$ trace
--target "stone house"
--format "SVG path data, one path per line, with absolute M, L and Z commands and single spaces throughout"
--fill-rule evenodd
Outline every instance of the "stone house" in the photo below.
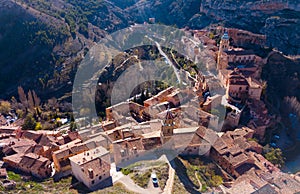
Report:
M 173 141 L 174 149 L 181 155 L 195 155 L 193 156 L 202 155 L 209 156 L 210 151 L 211 147 L 214 143 L 218 137 L 216 133 L 212 130 L 208 128 L 202 127 L 204 126 L 200 126 L 198 127 L 184 128 L 180 128 L 174 129 L 174 134 Z
M 81 143 L 81 140 L 77 139 L 63 146 L 61 146 L 59 150 L 53 152 L 52 156 L 54 164 L 54 166 L 57 172 L 65 172 L 70 170 L 71 168 L 70 162 L 69 158 L 73 156 L 84 152 L 96 147 L 95 143 L 93 142 L 85 143 Z
M 10 156 L 5 157 L 3 158 L 4 162 L 8 164 L 9 166 L 13 168 L 18 169 L 24 172 L 32 175 L 38 178 L 46 178 L 50 177 L 52 172 L 51 161 L 47 158 L 41 156 L 34 153 L 29 153 L 25 154 L 17 154 Z
M 23 154 L 29 149 L 33 146 L 37 145 L 35 144 L 37 143 L 32 140 L 28 139 L 19 139 L 11 137 L 10 138 L 1 140 L 0 142 L 2 143 L 2 153 L 7 156 L 19 153 L 22 154 Z
M 228 173 L 235 178 L 240 176 L 252 168 L 259 169 L 259 165 L 257 165 L 257 158 L 253 157 L 253 152 L 257 152 L 260 153 L 262 149 L 260 147 L 258 143 L 254 142 L 250 143 L 246 140 L 253 137 L 254 131 L 251 129 L 245 127 L 234 131 L 229 131 L 224 134 L 219 138 L 215 142 L 210 152 L 210 157 L 214 160 Z
M 255 130 L 255 135 L 258 139 L 262 140 L 263 139 L 265 134 L 266 128 L 272 125 L 272 118 L 268 113 L 266 106 L 263 101 L 259 100 L 251 99 L 247 101 L 247 104 L 250 110 L 250 114 L 251 118 L 247 125 L 249 127 Z
M 174 91 L 174 87 L 172 87 L 174 86 L 170 87 L 160 92 L 156 95 L 144 101 L 144 107 L 150 107 L 160 103 L 166 101 L 165 97 L 170 94 Z
M 117 165 L 133 159 L 140 156 L 140 155 L 145 153 L 145 149 L 142 143 L 142 138 L 140 137 L 136 137 L 138 138 L 131 138 L 123 140 L 118 140 L 113 142 L 112 147 L 114 156 L 114 160 Z
M 51 176 L 52 171 L 51 162 L 49 159 L 33 153 L 28 153 L 23 156 L 22 159 L 19 164 L 19 169 L 34 176 L 38 178 L 47 178 Z
M 208 97 L 205 102 L 204 102 L 202 106 L 203 106 L 202 109 L 207 112 L 212 111 L 210 110 L 214 109 L 220 105 L 221 105 L 222 100 L 222 96 L 218 94 L 211 97 Z
M 122 102 L 118 104 L 116 104 L 110 107 L 106 108 L 106 113 L 107 121 L 115 121 L 119 122 L 119 117 L 126 117 L 131 116 L 132 113 L 139 115 L 141 114 L 142 110 L 144 110 L 144 106 L 142 106 L 134 102 L 130 102 Z
M 262 92 L 263 88 L 261 83 L 251 77 L 247 78 L 240 73 L 238 69 L 235 69 L 229 76 L 227 81 L 226 82 L 226 97 L 229 102 L 236 103 L 244 103 L 248 98 L 253 99 L 259 100 L 261 97 Z
M 90 189 L 93 190 L 97 188 L 101 182 L 105 180 L 110 177 L 110 169 L 111 165 L 110 156 L 109 152 L 104 148 L 102 147 L 97 147 L 95 148 L 84 152 L 71 157 L 70 156 L 70 161 L 72 170 L 72 174 L 77 180 L 81 182 L 85 185 Z

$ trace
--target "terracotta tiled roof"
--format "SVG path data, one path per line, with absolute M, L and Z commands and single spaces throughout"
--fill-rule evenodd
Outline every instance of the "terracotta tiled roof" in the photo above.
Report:
M 3 160 L 5 161 L 9 161 L 16 164 L 19 164 L 22 159 L 23 154 L 15 154 L 13 155 L 4 157 Z
M 89 176 L 89 171 L 92 171 L 95 178 L 95 176 L 103 173 L 103 171 L 106 171 L 110 169 L 110 165 L 109 163 L 105 161 L 100 158 L 96 158 L 92 160 L 87 162 L 80 165 L 83 170 L 86 177 L 87 179 Z
M 30 139 L 36 142 L 38 142 L 40 139 L 42 135 L 43 134 L 38 133 L 34 131 L 25 131 L 27 130 L 23 131 L 22 132 L 21 138 Z
M 254 192 L 250 194 L 279 194 L 279 192 L 275 190 L 275 188 L 269 184 L 266 184 L 266 185 L 260 188 Z
M 276 172 L 278 173 L 272 173 L 273 177 L 272 181 L 271 182 L 277 187 L 282 191 L 280 192 L 287 193 L 296 193 L 300 192 L 300 182 L 299 182 L 294 179 L 288 174 L 280 172 Z
M 57 146 L 57 141 L 55 137 L 52 136 L 42 135 L 38 142 L 38 144 L 45 146 L 49 146 L 54 145 L 56 144 Z
M 44 151 L 44 147 L 41 145 L 37 145 L 39 144 L 32 146 L 24 153 L 32 153 L 39 154 L 43 152 Z
M 21 161 L 20 161 L 19 165 L 22 166 L 29 168 L 31 168 L 31 167 L 39 157 L 39 156 L 33 153 L 29 153 L 23 156 Z
M 62 158 L 70 156 L 72 154 L 76 154 L 92 149 L 96 147 L 96 146 L 95 142 L 89 142 L 87 143 L 83 143 L 71 144 L 68 146 L 58 150 L 53 153 L 57 158 Z
M 145 150 L 143 144 L 142 145 L 142 140 L 139 136 L 138 138 L 134 138 L 122 140 L 115 141 L 114 143 L 119 149 L 123 149 L 128 150 L 126 149 L 133 150 L 134 147 L 137 150 Z
M 3 151 L 4 153 L 8 153 L 12 151 L 16 153 L 25 153 L 28 149 L 36 144 L 33 140 L 25 139 L 19 139 L 11 137 L 11 138 L 1 140 L 0 142 L 4 144 L 5 145 Z

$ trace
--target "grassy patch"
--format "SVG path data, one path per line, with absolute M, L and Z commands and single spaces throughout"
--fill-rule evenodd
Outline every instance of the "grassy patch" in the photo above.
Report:
M 199 183 L 196 177 L 195 176 L 196 166 L 193 165 L 189 163 L 189 161 L 181 159 L 181 161 L 185 167 L 186 169 L 186 173 L 188 177 L 195 186 L 200 187 Z
M 146 188 L 149 182 L 150 177 L 151 177 L 152 170 L 147 170 L 143 172 L 137 172 L 137 171 L 131 174 L 130 176 L 133 181 L 138 185 L 143 188 Z
M 20 175 L 15 173 L 11 171 L 8 171 L 7 173 L 9 181 L 10 180 L 12 180 L 18 182 L 22 180 Z
M 187 194 L 189 193 L 185 188 L 183 184 L 181 182 L 177 174 L 178 173 L 175 173 L 174 182 L 173 186 L 172 191 L 173 194 Z
M 17 185 L 16 184 L 16 189 L 14 190 L 5 191 L 5 193 L 9 194 L 13 194 L 17 192 L 26 193 L 30 194 L 33 193 L 38 193 L 36 194 L 43 193 L 74 193 L 74 194 L 78 193 L 77 190 L 71 189 L 70 188 L 72 180 L 72 177 L 64 178 L 57 182 L 55 182 L 52 178 L 41 181 L 35 180 L 23 181 L 21 175 L 15 173 L 11 171 L 8 171 L 8 179 L 15 181 Z M 1 191 L 4 191 L 4 189 L 5 188 L 0 188 Z
M 129 175 L 134 182 L 138 185 L 143 188 L 147 187 L 150 180 L 151 174 L 153 172 L 155 172 L 157 176 L 159 183 L 160 189 L 164 189 L 165 186 L 168 179 L 169 167 L 167 163 L 160 161 L 142 161 L 144 162 L 139 162 L 132 164 L 129 166 L 120 170 L 125 175 Z
M 200 186 L 198 180 L 200 181 L 201 185 L 202 186 L 200 190 L 201 192 L 205 192 L 209 190 L 209 188 L 216 187 L 222 184 L 223 180 L 221 176 L 219 176 L 220 172 L 216 165 L 214 164 L 209 160 L 205 158 L 199 157 L 185 157 L 184 159 L 180 158 L 181 162 L 182 162 L 186 169 L 186 172 L 189 178 L 193 183 L 194 185 L 199 186 Z
M 168 174 L 169 168 L 168 164 L 163 164 L 157 167 L 154 167 L 143 172 L 135 171 L 130 175 L 130 176 L 136 184 L 143 188 L 146 188 L 149 182 L 152 172 L 155 172 L 159 181 L 159 185 L 161 189 L 165 189 L 164 188 L 168 179 Z
M 165 164 L 159 167 L 157 167 L 153 169 L 156 173 L 157 177 L 159 181 L 159 185 L 162 190 L 163 190 L 165 186 L 169 176 L 169 168 L 168 164 Z
M 0 194 L 4 193 L 7 194 L 23 193 L 26 194 L 44 194 L 48 193 L 63 194 L 70 194 L 87 193 L 89 192 L 87 188 L 82 184 L 78 184 L 83 186 L 82 187 L 78 186 L 74 188 L 70 188 L 74 182 L 73 178 L 71 176 L 66 178 L 61 179 L 61 180 L 56 182 L 51 178 L 41 181 L 36 180 L 32 180 L 26 181 L 22 180 L 22 176 L 11 171 L 8 171 L 8 178 L 15 181 L 17 185 L 16 184 L 16 189 L 12 190 L 8 190 L 10 191 L 4 189 L 0 183 Z M 117 183 L 110 187 L 92 193 L 96 194 L 100 193 L 109 194 L 120 194 L 118 193 L 127 194 L 134 194 L 134 192 L 127 191 L 124 185 L 120 183 Z
M 125 186 L 121 183 L 117 183 L 112 186 L 114 187 L 105 188 L 105 189 L 94 192 L 91 194 L 134 194 L 136 193 L 126 190 Z
M 130 168 L 122 168 L 121 171 L 124 175 L 128 175 L 133 172 Z

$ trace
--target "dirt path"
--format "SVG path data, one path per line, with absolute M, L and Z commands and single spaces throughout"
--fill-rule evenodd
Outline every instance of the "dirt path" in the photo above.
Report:
M 124 176 L 121 178 L 116 182 L 121 182 L 126 188 L 127 190 L 137 193 L 141 194 L 150 193 L 147 190 L 147 189 L 142 188 L 135 184 L 133 180 L 128 176 Z
M 197 190 L 201 191 L 202 189 L 202 184 L 197 175 L 197 172 L 195 172 L 195 176 L 197 180 L 199 185 L 199 189 Z

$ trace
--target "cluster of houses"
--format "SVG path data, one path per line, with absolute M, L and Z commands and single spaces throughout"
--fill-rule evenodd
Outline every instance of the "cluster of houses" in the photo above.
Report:
M 39 131 L 23 130 L 19 127 L 1 126 L 0 131 L 1 135 L 0 140 L 0 150 L 2 161 L 1 176 L 4 180 L 2 181 L 3 185 L 7 179 L 7 175 L 6 168 L 21 172 L 26 175 L 31 175 L 38 179 L 44 179 L 52 176 L 61 177 L 67 176 L 72 174 L 80 181 L 84 183 L 88 187 L 92 189 L 95 188 L 98 183 L 110 177 L 110 155 L 107 149 L 107 143 L 105 138 L 98 137 L 84 142 L 79 133 L 69 131 L 66 133 L 62 133 L 58 131 Z
M 270 115 L 263 101 L 261 100 L 263 92 L 265 88 L 265 83 L 260 80 L 261 69 L 264 62 L 264 60 L 258 56 L 251 50 L 246 50 L 230 46 L 230 37 L 227 31 L 221 38 L 219 49 L 217 52 L 217 62 L 218 76 L 223 86 L 226 90 L 226 95 L 225 93 L 226 100 L 233 108 L 234 106 L 232 113 L 228 114 L 227 124 L 231 127 L 239 127 L 241 117 L 247 108 L 250 113 L 245 123 L 242 124 L 256 130 L 255 131 L 255 137 L 260 140 L 263 140 L 267 128 L 273 125 L 275 117 Z
M 241 30 L 233 29 L 226 29 L 218 26 L 208 30 L 190 30 L 185 33 L 193 35 L 194 40 L 205 47 L 205 53 L 209 54 L 211 58 L 215 59 L 217 72 L 216 76 L 220 82 L 221 87 L 225 90 L 225 95 L 221 97 L 222 100 L 220 101 L 220 96 L 216 95 L 205 99 L 204 105 L 210 102 L 210 98 L 214 99 L 214 104 L 218 105 L 221 104 L 226 107 L 230 107 L 231 111 L 227 108 L 226 117 L 222 129 L 224 131 L 243 126 L 247 126 L 252 129 L 255 129 L 254 137 L 263 142 L 266 129 L 274 125 L 276 117 L 273 115 L 269 114 L 263 100 L 262 100 L 266 85 L 261 79 L 262 66 L 266 63 L 266 59 L 262 59 L 254 50 L 246 50 L 242 48 L 235 47 L 230 45 L 251 45 L 254 47 L 260 47 L 264 44 L 266 37 L 262 35 L 255 35 Z M 190 42 L 189 47 L 194 47 L 194 51 L 189 55 L 194 56 L 194 61 L 202 57 L 203 49 L 201 50 L 199 45 L 195 45 L 195 43 Z M 207 106 L 205 107 L 201 106 L 202 109 L 210 113 L 216 106 L 212 107 Z M 216 40 L 211 38 L 215 36 L 220 37 L 219 47 Z M 221 36 L 217 34 L 222 34 Z
M 150 157 L 146 156 L 149 150 L 152 151 L 150 156 L 157 154 L 156 150 L 160 150 L 163 153 L 170 153 L 175 151 L 181 155 L 186 156 L 195 155 L 193 156 L 202 155 L 209 157 L 214 161 L 222 168 L 225 181 L 223 191 L 226 193 L 235 193 L 239 192 L 244 193 L 291 193 L 300 192 L 300 186 L 299 177 L 287 174 L 282 172 L 274 165 L 267 160 L 262 155 L 262 146 L 254 140 L 255 130 L 248 127 L 241 127 L 232 131 L 218 132 L 207 127 L 197 125 L 185 127 L 181 126 L 177 120 L 180 112 L 173 108 L 173 113 L 171 109 L 166 109 L 163 119 L 156 119 L 142 123 L 136 124 L 128 122 L 128 123 L 106 131 L 107 136 L 112 140 L 112 150 L 114 161 L 117 166 L 125 166 L 137 160 L 134 159 L 144 160 Z
M 253 138 L 263 140 L 266 128 L 272 124 L 272 118 L 269 114 L 261 98 L 263 87 L 263 83 L 257 79 L 260 66 L 262 60 L 252 52 L 229 47 L 229 33 L 224 33 L 221 40 L 220 47 L 217 51 L 217 62 L 220 80 L 226 90 L 225 96 L 217 95 L 211 96 L 205 77 L 200 74 L 195 78 L 189 77 L 192 84 L 183 89 L 178 89 L 170 87 L 146 100 L 143 105 L 128 101 L 114 105 L 106 109 L 106 120 L 97 125 L 74 132 L 61 133 L 60 131 L 37 131 L 23 130 L 19 127 L 0 126 L 0 153 L 6 168 L 12 168 L 42 179 L 52 176 L 62 177 L 72 175 L 90 189 L 95 189 L 110 177 L 111 163 L 115 163 L 118 168 L 126 166 L 136 161 L 157 158 L 162 154 L 203 155 L 209 157 L 221 167 L 225 178 L 224 189 L 226 193 L 291 193 L 300 192 L 300 183 L 298 177 L 289 175 L 282 172 L 262 156 L 262 147 Z M 213 110 L 221 106 L 230 106 L 231 110 L 226 109 L 225 121 L 218 115 L 213 114 Z M 247 122 L 247 126 L 240 126 L 242 114 L 246 107 L 248 107 L 250 116 Z M 198 31 L 197 38 L 211 44 L 216 43 Z M 231 130 L 221 129 L 224 124 L 229 125 Z M 6 176 L 5 168 L 1 168 L 0 175 Z

